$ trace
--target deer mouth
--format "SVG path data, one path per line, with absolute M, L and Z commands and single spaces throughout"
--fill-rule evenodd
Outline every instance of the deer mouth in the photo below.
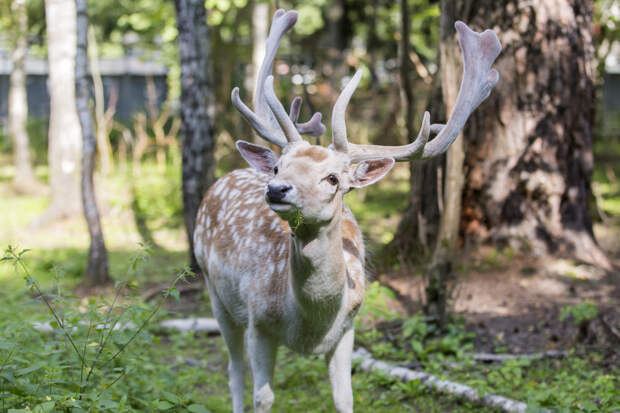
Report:
M 283 200 L 279 200 L 267 199 L 267 202 L 270 208 L 275 211 L 287 211 L 296 207 L 291 203 Z

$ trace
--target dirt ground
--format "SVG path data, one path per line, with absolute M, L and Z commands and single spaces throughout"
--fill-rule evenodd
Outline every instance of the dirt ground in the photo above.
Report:
M 574 264 L 568 261 L 514 256 L 507 260 L 493 260 L 492 265 L 488 265 L 490 250 L 481 249 L 470 259 L 474 264 L 461 274 L 452 291 L 451 310 L 465 319 L 468 330 L 476 333 L 475 346 L 477 352 L 491 352 L 528 353 L 551 350 L 599 348 L 605 355 L 606 364 L 618 364 L 620 360 L 620 258 L 620 230 L 601 227 L 596 227 L 597 237 L 602 247 L 607 250 L 615 268 L 612 272 L 607 272 L 592 266 Z M 411 314 L 420 309 L 423 289 L 422 277 L 412 277 L 404 272 L 385 274 L 378 279 L 396 292 L 403 310 Z M 598 309 L 598 317 L 579 326 L 569 317 L 561 320 L 562 308 L 579 304 L 587 300 L 595 304 Z

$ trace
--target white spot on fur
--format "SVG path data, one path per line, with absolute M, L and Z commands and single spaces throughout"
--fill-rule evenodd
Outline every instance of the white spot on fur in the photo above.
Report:
M 266 268 L 266 274 L 272 274 L 274 270 L 274 265 L 273 263 L 269 263 Z
M 278 273 L 281 273 L 283 271 L 285 262 L 284 260 L 280 260 L 277 265 L 277 269 Z
M 219 195 L 224 188 L 225 188 L 224 181 L 220 181 L 218 186 L 217 184 L 216 187 L 214 190 L 213 194 L 217 196 L 219 196 Z

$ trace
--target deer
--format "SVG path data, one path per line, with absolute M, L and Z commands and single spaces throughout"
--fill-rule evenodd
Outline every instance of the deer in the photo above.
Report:
M 351 366 L 354 341 L 354 319 L 363 300 L 366 286 L 364 242 L 360 228 L 343 199 L 344 193 L 376 183 L 391 170 L 395 162 L 425 160 L 446 152 L 475 108 L 487 98 L 499 79 L 499 73 L 490 67 L 502 49 L 494 31 L 475 32 L 460 21 L 455 23 L 463 58 L 463 75 L 456 103 L 446 124 L 430 124 L 430 113 L 425 111 L 419 133 L 412 143 L 400 146 L 384 146 L 350 143 L 347 138 L 345 114 L 348 103 L 360 81 L 362 72 L 358 70 L 341 92 L 332 109 L 332 143 L 327 147 L 309 144 L 301 135 L 320 136 L 325 132 L 321 113 L 315 113 L 306 123 L 298 123 L 301 97 L 293 99 L 288 113 L 274 92 L 273 64 L 281 39 L 297 22 L 297 11 L 275 11 L 266 44 L 266 52 L 257 77 L 253 111 L 240 99 L 238 87 L 232 90 L 231 99 L 234 106 L 264 140 L 281 149 L 280 156 L 270 148 L 239 140 L 235 146 L 251 168 L 232 171 L 217 180 L 206 193 L 197 214 L 194 235 L 194 253 L 205 278 L 213 310 L 228 350 L 229 385 L 234 413 L 243 413 L 246 349 L 253 380 L 253 403 L 255 412 L 269 412 L 274 402 L 272 380 L 278 347 L 283 345 L 298 353 L 325 355 L 335 408 L 339 412 L 353 412 Z

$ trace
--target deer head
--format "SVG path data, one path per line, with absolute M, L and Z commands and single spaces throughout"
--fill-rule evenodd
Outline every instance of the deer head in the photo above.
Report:
M 304 222 L 315 223 L 328 222 L 341 207 L 343 194 L 354 188 L 366 186 L 378 181 L 389 172 L 395 161 L 411 161 L 430 158 L 444 153 L 456 138 L 471 113 L 488 95 L 499 79 L 498 72 L 490 67 L 502 49 L 495 33 L 489 30 L 477 34 L 460 21 L 455 23 L 463 56 L 464 73 L 456 103 L 447 124 L 430 124 L 430 114 L 425 112 L 419 134 L 411 144 L 400 146 L 361 145 L 348 142 L 345 118 L 346 107 L 361 78 L 361 71 L 357 71 L 338 97 L 332 112 L 332 144 L 327 148 L 310 144 L 302 139 L 301 134 L 320 136 L 325 130 L 319 113 L 314 114 L 309 122 L 302 124 L 297 123 L 302 98 L 295 98 L 288 114 L 276 96 L 273 87 L 274 79 L 271 73 L 276 52 L 283 34 L 296 23 L 297 12 L 279 10 L 275 13 L 266 46 L 266 57 L 262 64 L 257 81 L 253 112 L 240 100 L 238 87 L 232 91 L 232 103 L 250 123 L 259 135 L 269 142 L 282 148 L 282 155 L 278 155 L 270 149 L 243 141 L 237 141 L 237 148 L 248 163 L 256 169 L 272 176 L 265 192 L 265 198 L 270 207 L 284 219 L 289 221 L 300 214 Z M 431 133 L 436 134 L 433 140 L 429 140 Z

